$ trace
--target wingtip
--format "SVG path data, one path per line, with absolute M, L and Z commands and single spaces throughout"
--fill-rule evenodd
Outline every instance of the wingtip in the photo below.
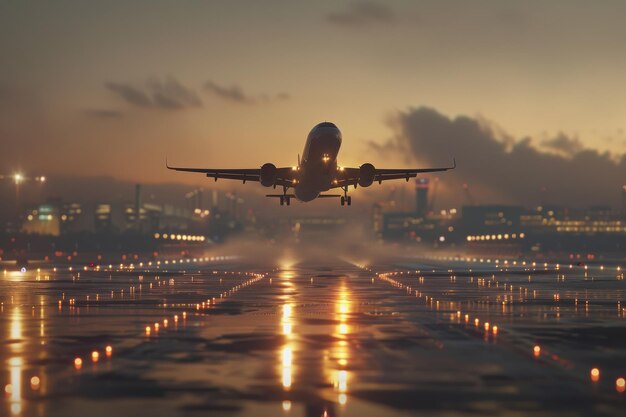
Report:
M 453 158 L 453 165 L 452 169 L 455 169 L 457 165 L 456 164 L 456 160 L 454 156 Z

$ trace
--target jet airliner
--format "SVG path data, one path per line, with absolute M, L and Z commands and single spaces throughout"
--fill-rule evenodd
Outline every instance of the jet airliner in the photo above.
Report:
M 298 156 L 298 165 L 294 167 L 277 167 L 271 163 L 265 163 L 260 168 L 248 169 L 222 169 L 175 167 L 165 164 L 168 169 L 179 171 L 202 173 L 216 181 L 220 179 L 238 180 L 243 182 L 250 181 L 260 182 L 265 187 L 282 187 L 282 194 L 269 194 L 265 196 L 278 198 L 281 205 L 289 205 L 292 197 L 305 203 L 318 198 L 340 198 L 341 205 L 351 205 L 352 200 L 348 193 L 349 187 L 368 187 L 375 182 L 381 183 L 388 180 L 401 179 L 409 180 L 419 174 L 450 170 L 456 168 L 455 159 L 452 166 L 440 168 L 402 169 L 377 169 L 370 163 L 366 163 L 357 168 L 342 167 L 337 164 L 337 157 L 342 141 L 342 135 L 336 124 L 329 122 L 322 122 L 313 127 L 307 138 L 302 156 Z M 342 189 L 344 194 L 323 194 L 332 189 Z M 291 188 L 294 193 L 288 193 Z

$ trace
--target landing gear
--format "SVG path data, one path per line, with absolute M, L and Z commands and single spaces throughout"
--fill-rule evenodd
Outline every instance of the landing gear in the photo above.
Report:
M 344 189 L 344 196 L 341 196 L 341 200 L 340 198 L 341 204 L 343 206 L 345 206 L 347 202 L 348 207 L 349 206 L 351 206 L 351 196 L 349 196 L 347 195 L 348 187 L 346 186 L 342 189 Z
M 284 195 L 280 196 L 280 204 L 281 206 L 286 204 L 288 207 L 290 204 L 290 197 L 292 196 L 287 195 L 287 187 L 283 186 L 283 194 Z

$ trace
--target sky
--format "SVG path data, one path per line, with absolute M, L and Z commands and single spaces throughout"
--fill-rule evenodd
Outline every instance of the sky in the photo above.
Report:
M 178 165 L 255 168 L 266 162 L 294 166 L 309 129 L 319 121 L 332 120 L 342 129 L 344 138 L 339 163 L 350 167 L 369 161 L 378 167 L 445 165 L 455 156 L 460 168 L 452 177 L 454 185 L 469 179 L 484 201 L 525 203 L 543 184 L 539 178 L 522 194 L 506 189 L 524 184 L 490 182 L 496 169 L 512 169 L 505 178 L 520 178 L 534 160 L 552 161 L 536 172 L 554 177 L 546 187 L 562 196 L 557 202 L 582 203 L 568 193 L 566 170 L 586 171 L 611 186 L 599 193 L 591 180 L 585 181 L 582 202 L 617 204 L 619 184 L 626 182 L 626 82 L 625 26 L 626 1 L 597 1 L 371 1 L 65 1 L 45 2 L 0 0 L 0 175 L 18 171 L 33 175 L 62 176 L 108 176 L 120 180 L 149 183 L 169 182 L 200 183 L 203 179 L 164 170 L 164 157 Z M 483 133 L 455 140 L 419 136 L 430 129 L 431 117 L 451 123 L 467 121 Z M 483 151 L 494 148 L 516 163 L 491 167 Z M 551 173 L 552 162 L 569 168 Z M 608 167 L 603 178 L 595 166 Z M 591 156 L 594 164 L 585 165 L 584 155 Z M 450 149 L 437 147 L 443 141 Z

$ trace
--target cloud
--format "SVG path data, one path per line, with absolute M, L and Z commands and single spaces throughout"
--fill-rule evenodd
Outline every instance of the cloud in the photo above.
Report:
M 351 3 L 345 11 L 329 13 L 325 18 L 330 22 L 341 26 L 358 27 L 363 27 L 373 25 L 389 24 L 395 20 L 395 15 L 392 9 L 381 3 L 377 3 L 369 1 L 357 1 Z
M 249 104 L 255 101 L 253 98 L 248 96 L 244 93 L 240 87 L 236 86 L 224 87 L 217 84 L 211 81 L 207 81 L 204 86 L 206 90 L 211 92 L 221 98 L 232 101 L 240 103 Z
M 128 84 L 109 82 L 105 84 L 107 88 L 128 103 L 135 106 L 140 107 L 152 107 L 152 101 L 147 93 L 143 91 Z
M 150 88 L 152 92 L 153 99 L 156 105 L 163 108 L 176 109 L 187 107 L 202 107 L 202 102 L 198 95 L 193 91 L 185 87 L 177 81 L 171 78 L 165 81 L 154 80 L 149 83 Z
M 580 142 L 578 138 L 571 138 L 560 132 L 557 137 L 550 139 L 543 140 L 541 143 L 542 147 L 548 150 L 555 151 L 564 155 L 568 156 L 572 156 L 582 151 L 584 148 L 583 144 Z
M 157 108 L 167 110 L 176 110 L 188 108 L 196 108 L 202 106 L 202 101 L 196 92 L 186 87 L 173 78 L 169 78 L 163 81 L 156 79 L 151 80 L 144 86 L 139 87 L 128 83 L 109 82 L 105 83 L 106 88 L 127 103 L 135 107 L 148 108 Z
M 222 99 L 241 104 L 257 104 L 263 102 L 283 101 L 292 98 L 288 93 L 280 93 L 272 95 L 266 93 L 255 96 L 245 93 L 242 88 L 236 85 L 228 86 L 223 86 L 209 80 L 204 85 L 204 89 Z
M 617 204 L 620 190 L 626 178 L 626 154 L 615 157 L 610 154 L 584 148 L 577 139 L 561 134 L 556 138 L 540 143 L 568 153 L 543 152 L 535 146 L 530 138 L 512 140 L 502 137 L 498 130 L 484 120 L 463 116 L 450 118 L 431 108 L 421 107 L 399 112 L 392 123 L 397 132 L 396 138 L 388 144 L 387 148 L 396 147 L 412 155 L 422 165 L 446 165 L 454 155 L 457 159 L 458 167 L 454 172 L 442 174 L 441 178 L 450 185 L 448 198 L 459 198 L 461 183 L 468 183 L 472 189 L 481 192 L 480 196 L 473 196 L 481 203 L 501 202 L 528 205 L 540 203 L 579 207 L 607 204 Z
M 95 118 L 106 119 L 118 119 L 124 116 L 121 111 L 109 109 L 87 109 L 83 111 L 87 116 Z

